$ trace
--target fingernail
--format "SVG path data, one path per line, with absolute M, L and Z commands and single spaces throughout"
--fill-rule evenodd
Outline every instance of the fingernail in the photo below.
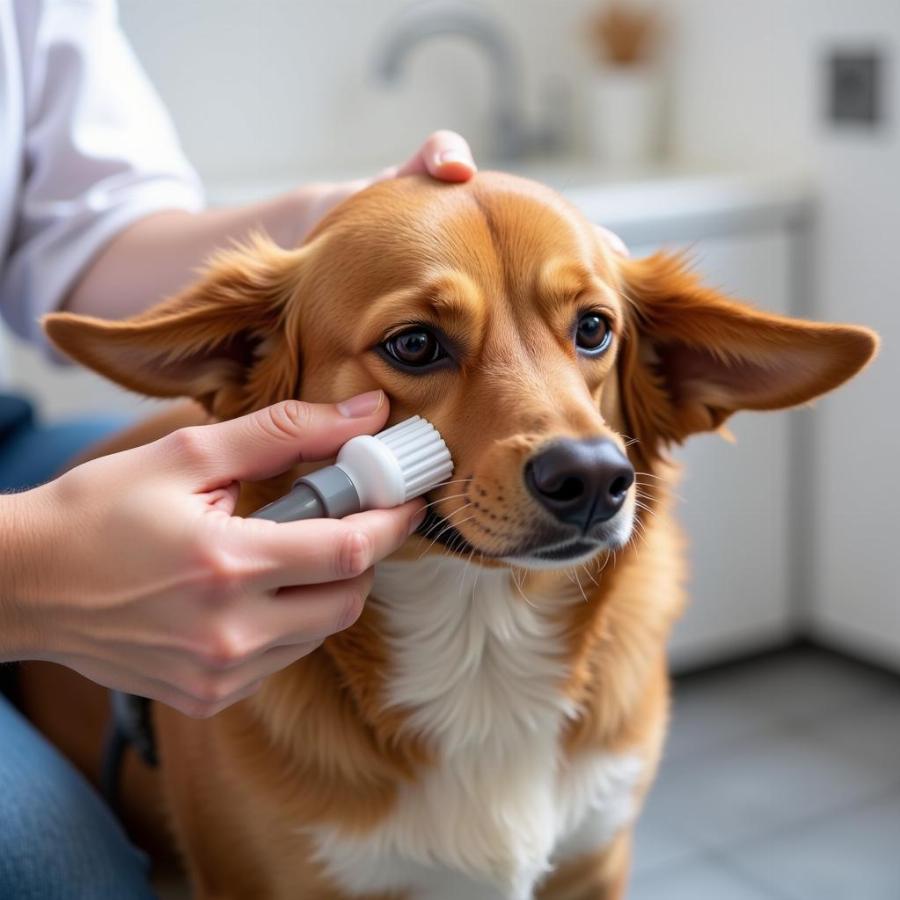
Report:
M 458 149 L 448 149 L 441 152 L 437 155 L 437 162 L 439 165 L 452 164 L 459 164 L 464 165 L 470 168 L 474 168 L 474 161 L 470 155 Z
M 365 417 L 373 414 L 379 410 L 386 396 L 382 390 L 374 390 L 354 396 L 337 404 L 337 409 L 342 416 L 349 418 Z
M 408 532 L 411 536 L 416 530 L 422 523 L 426 517 L 426 509 L 422 508 L 411 518 Z

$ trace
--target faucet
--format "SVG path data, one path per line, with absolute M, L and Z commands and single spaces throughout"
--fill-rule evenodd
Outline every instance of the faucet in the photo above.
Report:
M 519 160 L 536 153 L 546 153 L 559 149 L 563 128 L 546 126 L 532 130 L 525 122 L 520 93 L 521 67 L 513 47 L 495 20 L 480 8 L 457 0 L 421 0 L 408 6 L 396 16 L 386 37 L 376 49 L 374 64 L 376 76 L 384 85 L 398 82 L 404 60 L 417 45 L 437 37 L 458 36 L 471 41 L 483 50 L 489 61 L 492 72 L 492 90 L 489 100 L 489 117 L 494 129 L 493 148 L 499 160 Z M 560 106 L 558 95 L 554 104 L 556 123 L 558 127 Z

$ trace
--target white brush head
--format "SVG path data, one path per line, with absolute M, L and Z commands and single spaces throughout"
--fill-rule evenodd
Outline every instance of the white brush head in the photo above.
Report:
M 446 444 L 432 424 L 417 415 L 372 436 L 364 435 L 353 438 L 341 448 L 336 463 L 351 479 L 359 495 L 362 509 L 389 508 L 421 495 L 450 478 L 453 470 L 453 463 Z

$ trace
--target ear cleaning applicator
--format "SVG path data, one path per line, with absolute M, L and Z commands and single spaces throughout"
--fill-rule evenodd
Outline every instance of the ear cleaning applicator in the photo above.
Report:
M 255 512 L 250 516 L 283 522 L 314 518 L 341 518 L 350 514 L 375 508 L 390 508 L 423 494 L 450 477 L 453 467 L 451 456 L 438 431 L 425 419 L 416 415 L 375 435 L 362 435 L 353 438 L 343 445 L 334 464 L 300 477 L 294 483 L 289 493 Z

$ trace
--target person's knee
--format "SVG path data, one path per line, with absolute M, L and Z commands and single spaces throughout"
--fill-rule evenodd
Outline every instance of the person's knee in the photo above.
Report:
M 0 897 L 49 900 L 80 896 L 102 898 L 151 898 L 145 857 L 132 846 L 108 808 L 88 783 L 13 710 L 0 698 L 0 808 Z

